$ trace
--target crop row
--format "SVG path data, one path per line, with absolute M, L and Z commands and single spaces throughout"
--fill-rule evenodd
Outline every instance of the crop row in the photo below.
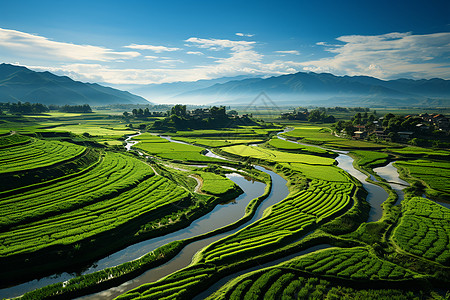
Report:
M 180 200 L 189 198 L 189 193 L 174 183 L 160 176 L 154 176 L 141 182 L 135 187 L 117 195 L 72 211 L 16 227 L 0 234 L 1 245 L 0 250 L 0 255 L 5 256 L 25 252 L 30 252 L 54 245 L 63 245 L 72 244 L 105 231 L 111 230 L 121 225 L 160 207 L 175 204 Z
M 327 214 L 325 207 L 322 215 L 307 214 L 296 207 L 306 203 L 305 198 L 298 195 L 289 198 L 273 206 L 264 212 L 263 218 L 232 235 L 213 243 L 206 247 L 196 255 L 194 264 L 187 268 L 179 271 L 157 282 L 142 286 L 123 295 L 118 299 L 135 299 L 149 295 L 152 300 L 158 298 L 165 299 L 189 298 L 213 281 L 215 272 L 207 276 L 202 275 L 211 273 L 205 269 L 215 267 L 219 273 L 221 269 L 247 259 L 252 259 L 256 256 L 268 254 L 299 237 Z M 312 180 L 309 189 L 316 197 L 313 203 L 319 204 L 328 198 L 328 192 L 333 194 L 326 203 L 330 206 L 334 194 L 336 200 L 340 197 L 343 205 L 334 207 L 344 207 L 348 197 L 353 193 L 354 185 L 346 182 L 328 182 L 317 180 Z M 256 288 L 243 299 L 250 299 L 258 293 L 264 293 Z M 191 268 L 199 268 L 195 274 L 187 275 Z M 173 281 L 178 276 L 184 280 Z M 331 208 L 332 213 L 340 210 Z M 317 211 L 321 211 L 320 206 Z
M 291 205 L 301 211 L 301 212 L 313 215 L 319 220 L 330 216 L 346 207 L 351 202 L 351 196 L 354 186 L 352 183 L 334 183 L 318 180 L 311 181 L 308 189 L 300 192 L 293 198 L 285 201 L 287 205 Z
M 163 282 L 157 282 L 144 284 L 135 289 L 132 290 L 127 293 L 116 298 L 118 300 L 132 299 L 141 297 L 145 299 L 156 299 L 154 300 L 164 299 L 164 297 L 169 297 L 170 299 L 183 298 L 187 299 L 193 295 L 186 292 L 188 287 L 198 289 L 198 284 L 203 280 L 215 273 L 216 269 L 213 265 L 202 264 L 201 265 L 191 266 L 183 269 L 183 272 L 177 272 L 165 277 Z
M 403 168 L 407 169 L 410 175 L 425 182 L 430 188 L 442 191 L 450 195 L 450 173 L 449 164 L 445 162 L 428 161 L 418 160 L 416 161 L 410 161 L 406 162 L 400 161 L 396 163 L 398 165 Z
M 320 274 L 358 280 L 391 280 L 409 278 L 414 276 L 413 272 L 387 261 L 378 258 L 374 254 L 370 253 L 368 249 L 360 247 L 347 249 L 341 248 L 333 248 L 311 253 L 300 258 L 287 263 L 287 267 L 310 272 Z
M 301 192 L 293 197 L 273 206 L 269 214 L 267 215 L 258 222 L 251 225 L 232 236 L 223 240 L 218 244 L 216 243 L 206 249 L 203 253 L 204 262 L 210 262 L 220 260 L 233 260 L 246 255 L 267 249 L 280 242 L 283 238 L 287 238 L 313 224 L 341 210 L 347 206 L 350 201 L 350 195 L 353 188 L 353 184 L 347 183 L 329 183 L 322 181 L 315 180 L 310 183 L 308 190 Z
M 86 148 L 81 146 L 65 142 L 53 141 L 48 141 L 33 139 L 30 143 L 18 144 L 12 147 L 4 148 L 0 148 L 0 173 L 15 172 L 49 166 L 65 161 L 70 160 L 80 155 L 87 150 Z
M 9 228 L 16 225 L 38 220 L 47 216 L 59 214 L 63 212 L 67 212 L 107 198 L 111 195 L 116 195 L 131 188 L 153 174 L 153 170 L 146 164 L 138 160 L 114 153 L 106 153 L 101 161 L 91 170 L 76 177 L 43 186 L 20 193 L 16 193 L 10 196 L 4 197 L 0 200 L 0 209 L 2 212 L 0 219 L 0 229 L 5 228 Z
M 402 209 L 403 215 L 399 225 L 394 231 L 392 239 L 399 247 L 408 252 L 445 265 L 450 267 L 450 210 L 437 204 L 432 201 L 425 198 L 415 197 L 403 202 Z
M 1 136 L 0 139 L 0 148 L 10 147 L 16 145 L 25 143 L 30 142 L 31 138 L 23 135 L 15 134 L 11 134 L 13 135 L 9 135 Z
M 257 299 L 272 300 L 281 299 L 285 300 L 308 299 L 403 299 L 415 299 L 413 291 L 394 290 L 390 289 L 372 289 L 366 290 L 362 289 L 344 288 L 341 286 L 336 286 L 327 280 L 314 277 L 305 278 L 294 269 L 286 268 L 284 263 L 280 265 L 245 274 L 238 277 L 230 281 L 209 297 L 206 300 L 250 300 Z

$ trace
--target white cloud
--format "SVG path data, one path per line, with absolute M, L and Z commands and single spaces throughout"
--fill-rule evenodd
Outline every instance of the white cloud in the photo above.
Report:
M 450 52 L 450 33 L 438 33 L 422 35 L 414 35 L 410 33 L 393 33 L 372 36 L 352 35 L 339 37 L 336 39 L 344 44 L 337 45 L 329 45 L 325 43 L 317 43 L 334 56 L 313 61 L 303 62 L 304 70 L 319 72 L 330 72 L 337 75 L 367 75 L 384 79 L 397 78 L 401 76 L 420 78 L 428 78 L 435 77 L 450 78 L 450 65 L 448 59 Z
M 279 75 L 301 71 L 328 72 L 338 75 L 367 75 L 385 79 L 402 76 L 422 78 L 439 77 L 450 79 L 450 65 L 448 60 L 450 33 L 441 33 L 425 35 L 414 35 L 410 33 L 393 33 L 385 35 L 369 36 L 354 35 L 350 36 L 342 36 L 337 39 L 339 45 L 320 44 L 329 56 L 322 59 L 307 61 L 299 61 L 297 56 L 290 56 L 291 60 L 283 60 L 281 55 L 294 54 L 293 50 L 278 51 L 279 55 L 278 59 L 273 61 L 269 60 L 270 56 L 265 57 L 258 49 L 263 45 L 253 41 L 239 41 L 224 39 L 210 39 L 191 37 L 185 41 L 187 47 L 191 47 L 193 51 L 185 52 L 194 55 L 205 54 L 194 61 L 203 58 L 203 63 L 195 66 L 190 65 L 189 61 L 183 62 L 176 57 L 160 56 L 144 56 L 142 60 L 126 61 L 127 65 L 136 67 L 122 67 L 126 64 L 117 63 L 118 59 L 114 59 L 114 64 L 102 63 L 74 63 L 71 59 L 62 60 L 60 65 L 52 68 L 44 67 L 32 67 L 38 70 L 48 70 L 61 75 L 67 75 L 77 80 L 115 84 L 140 84 L 159 83 L 179 81 L 191 81 L 246 74 L 269 75 Z M 154 68 L 155 63 L 159 63 L 160 67 Z M 144 59 L 150 61 L 146 66 Z M 14 60 L 23 60 L 20 56 Z
M 296 50 L 284 50 L 282 51 L 275 51 L 275 53 L 285 54 L 300 55 L 300 52 Z
M 229 47 L 232 51 L 239 51 L 248 50 L 252 48 L 255 43 L 254 41 L 235 41 L 223 39 L 205 39 L 201 38 L 191 37 L 185 41 L 191 43 L 198 47 L 207 49 L 212 50 L 221 50 Z
M 45 37 L 40 36 L 13 30 L 4 29 L 0 28 L 0 49 L 6 53 L 11 53 L 17 56 L 23 56 L 37 58 L 41 58 L 45 60 L 54 60 L 58 61 L 62 60 L 77 61 L 113 61 L 123 59 L 131 59 L 141 55 L 137 52 L 117 52 L 103 47 L 88 45 L 78 45 L 69 43 L 53 41 Z
M 176 64 L 183 63 L 182 60 L 166 57 L 145 56 L 146 59 L 151 59 L 162 64 L 164 68 L 146 68 L 139 69 L 129 68 L 125 69 L 97 64 L 66 64 L 60 67 L 53 68 L 35 67 L 32 68 L 42 70 L 46 69 L 62 75 L 67 75 L 78 80 L 94 82 L 100 82 L 112 84 L 140 84 L 159 83 L 179 81 L 193 81 L 201 79 L 209 79 L 227 76 L 231 76 L 247 74 L 273 75 L 291 73 L 301 70 L 303 66 L 291 61 L 276 61 L 269 63 L 262 63 L 263 55 L 254 50 L 255 42 L 214 39 L 204 39 L 192 37 L 186 41 L 190 47 L 196 47 L 209 50 L 216 49 L 229 51 L 228 56 L 220 57 L 210 57 L 215 60 L 211 63 L 206 61 L 204 65 L 182 68 L 174 68 Z
M 163 59 L 158 61 L 159 63 L 164 64 L 170 67 L 174 67 L 177 63 L 184 63 L 184 61 L 179 59 Z
M 124 46 L 124 48 L 127 48 L 141 50 L 149 50 L 153 51 L 157 53 L 165 52 L 169 52 L 181 50 L 181 48 L 170 47 L 162 46 L 146 45 L 130 44 L 132 45 Z
M 204 53 L 197 51 L 189 51 L 185 53 L 188 53 L 186 54 L 195 55 L 204 55 Z
M 252 37 L 255 35 L 253 34 L 238 33 L 235 33 L 235 35 L 243 37 Z

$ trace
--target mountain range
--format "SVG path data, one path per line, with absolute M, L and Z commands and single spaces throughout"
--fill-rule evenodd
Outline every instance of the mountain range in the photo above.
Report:
M 0 64 L 0 102 L 15 102 L 19 101 L 26 102 L 36 102 L 48 105 L 50 104 L 61 105 L 76 105 L 87 104 L 95 106 L 99 106 L 113 104 L 152 104 L 142 97 L 123 91 L 93 83 L 85 83 L 73 80 L 66 76 L 58 76 L 49 72 L 35 72 L 25 67 L 7 64 Z
M 450 80 L 446 80 L 437 78 L 416 80 L 409 79 L 383 80 L 367 76 L 337 76 L 327 73 L 299 72 L 299 73 L 263 78 L 253 78 L 229 81 L 224 83 L 218 83 L 208 87 L 185 92 L 173 97 L 174 102 L 183 99 L 201 100 L 207 103 L 214 102 L 218 104 L 246 104 L 253 100 L 259 93 L 264 92 L 278 105 L 315 105 L 334 106 L 338 105 L 355 106 L 371 106 L 375 107 L 390 106 L 448 106 L 450 102 Z
M 149 99 L 173 103 L 213 104 L 230 105 L 247 105 L 263 92 L 272 100 L 273 104 L 280 106 L 288 105 L 293 106 L 359 106 L 382 107 L 425 107 L 429 106 L 440 107 L 450 107 L 450 80 L 446 80 L 437 78 L 416 80 L 408 79 L 382 80 L 367 76 L 337 76 L 328 73 L 298 72 L 299 73 L 263 78 L 246 75 L 191 82 L 179 82 L 144 85 L 133 88 L 132 93 L 140 94 Z M 48 72 L 35 72 L 24 67 L 7 64 L 0 64 L 0 102 L 26 101 L 60 105 L 71 104 L 88 104 L 96 106 L 115 104 L 153 104 L 142 97 L 129 92 L 107 87 L 94 83 L 85 83 L 73 80 L 65 76 L 58 76 Z

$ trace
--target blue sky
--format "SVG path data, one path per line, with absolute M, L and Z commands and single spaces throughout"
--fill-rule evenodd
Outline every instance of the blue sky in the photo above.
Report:
M 276 75 L 303 71 L 328 72 L 338 75 L 367 75 L 385 79 L 401 78 L 427 78 L 438 77 L 450 79 L 450 1 L 192 1 L 1 1 L 0 3 L 0 55 L 2 62 L 24 65 L 36 70 L 48 70 L 60 75 L 68 75 L 77 80 L 105 83 L 114 86 L 137 85 L 178 81 L 189 81 L 247 74 Z

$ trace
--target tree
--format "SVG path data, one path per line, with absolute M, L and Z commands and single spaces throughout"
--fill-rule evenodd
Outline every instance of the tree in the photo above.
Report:
M 171 109 L 170 113 L 171 115 L 175 115 L 179 117 L 185 117 L 187 113 L 186 106 L 187 105 L 176 104 L 178 105 L 173 106 Z

